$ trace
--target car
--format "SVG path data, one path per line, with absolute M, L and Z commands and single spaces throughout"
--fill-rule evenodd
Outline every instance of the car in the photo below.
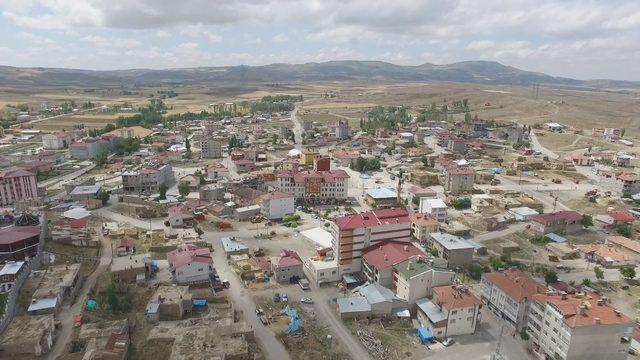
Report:
M 298 283 L 302 290 L 308 290 L 310 289 L 309 282 L 307 279 L 300 279 L 299 278 Z
M 455 341 L 451 338 L 446 338 L 446 339 L 442 341 L 443 346 L 447 347 L 452 345 Z
M 281 297 L 281 301 L 284 302 L 288 302 L 288 298 L 287 294 L 282 294 Z
M 276 303 L 280 302 L 281 300 L 281 298 L 279 293 L 275 293 L 273 297 L 273 301 Z
M 310 298 L 302 298 L 300 301 L 301 303 L 306 304 L 312 304 L 314 303 L 312 299 Z

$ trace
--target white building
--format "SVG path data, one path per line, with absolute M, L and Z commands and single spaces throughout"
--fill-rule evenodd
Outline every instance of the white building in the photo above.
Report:
M 24 271 L 26 271 L 27 266 L 25 261 L 10 261 L 5 264 L 0 270 L 0 293 L 9 292 L 12 288 L 15 282 L 17 277 Z
M 440 339 L 457 335 L 473 334 L 477 328 L 480 318 L 480 309 L 482 305 L 481 300 L 475 297 L 467 288 L 454 285 L 433 288 L 433 297 L 431 301 L 425 298 L 420 299 L 416 302 L 418 309 L 417 318 L 421 325 L 427 329 L 432 335 Z
M 516 208 L 512 208 L 507 211 L 512 214 L 514 217 L 516 221 L 521 221 L 526 222 L 530 221 L 537 215 L 539 215 L 539 212 L 533 209 L 526 207 L 520 207 Z
M 271 220 L 278 219 L 282 219 L 286 215 L 295 213 L 295 199 L 293 194 L 275 191 L 271 193 L 267 194 L 261 196 L 261 212 L 266 218 Z
M 174 276 L 174 280 L 179 284 L 190 284 L 205 283 L 209 281 L 210 275 L 213 271 L 213 263 L 209 248 L 201 248 L 194 245 L 185 244 L 166 254 L 170 270 Z
M 344 170 L 338 169 L 339 170 L 303 172 L 282 171 L 276 172 L 276 180 L 272 185 L 277 191 L 289 193 L 293 194 L 296 200 L 317 201 L 335 201 L 344 200 L 348 198 L 349 176 Z
M 392 288 L 395 289 L 397 297 L 406 300 L 409 306 L 413 306 L 418 299 L 433 296 L 432 288 L 451 284 L 454 280 L 455 276 L 454 272 L 447 270 L 447 263 L 442 259 L 417 256 L 408 259 L 393 266 L 393 284 Z
M 511 269 L 507 271 L 487 273 L 482 275 L 481 286 L 481 298 L 489 308 L 514 325 L 519 330 L 526 327 L 529 313 L 529 306 L 532 299 L 533 295 L 545 292 L 546 288 L 527 274 L 517 269 Z
M 71 137 L 69 133 L 63 132 L 57 132 L 52 134 L 46 134 L 42 136 L 43 148 L 46 150 L 58 150 L 68 148 L 71 143 Z
M 447 206 L 444 201 L 438 198 L 421 198 L 420 201 L 419 213 L 427 214 L 438 221 L 442 222 L 446 221 L 448 217 L 447 210 Z
M 558 294 L 550 293 L 534 295 L 530 308 L 527 332 L 530 337 L 528 343 L 534 355 L 541 359 L 588 360 L 623 360 L 628 358 L 628 353 L 633 324 L 631 320 L 612 307 L 606 298 L 599 298 L 594 294 L 577 293 L 569 295 L 562 293 Z

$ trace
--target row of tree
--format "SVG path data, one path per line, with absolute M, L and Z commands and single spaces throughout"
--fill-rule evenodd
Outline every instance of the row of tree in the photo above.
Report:
M 412 118 L 408 111 L 408 108 L 404 106 L 391 106 L 387 107 L 377 106 L 367 112 L 367 116 L 366 119 L 361 119 L 360 126 L 363 131 L 373 131 L 381 128 L 389 130 L 396 130 L 400 127 L 403 127 L 409 124 Z

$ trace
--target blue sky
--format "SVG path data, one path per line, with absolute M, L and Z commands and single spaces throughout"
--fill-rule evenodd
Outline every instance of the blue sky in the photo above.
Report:
M 1 0 L 0 8 L 0 65 L 96 69 L 163 68 L 249 64 L 258 65 L 279 62 L 299 63 L 335 60 L 380 60 L 406 65 L 418 65 L 426 62 L 438 64 L 469 60 L 494 60 L 523 69 L 582 79 L 602 78 L 640 80 L 640 1 L 548 0 L 453 0 L 447 1 L 425 0 L 226 0 Z

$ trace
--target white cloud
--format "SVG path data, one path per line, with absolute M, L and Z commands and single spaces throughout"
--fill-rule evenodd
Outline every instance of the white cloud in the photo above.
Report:
M 284 43 L 289 41 L 289 39 L 287 35 L 283 33 L 281 33 L 272 37 L 271 41 L 275 43 Z

